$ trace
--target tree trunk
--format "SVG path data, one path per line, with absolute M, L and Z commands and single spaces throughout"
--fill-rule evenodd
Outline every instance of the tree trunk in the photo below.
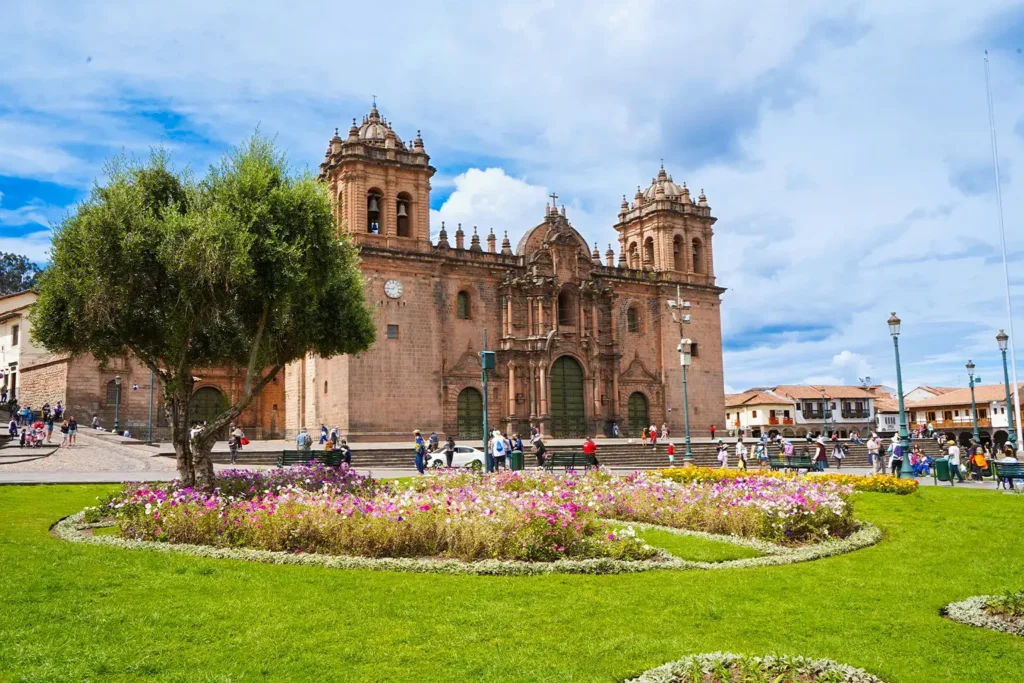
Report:
M 177 382 L 167 382 L 164 387 L 165 399 L 165 410 L 172 429 L 172 442 L 175 450 L 177 469 L 184 487 L 196 487 L 195 465 L 189 437 L 190 426 L 189 421 L 191 385 L 191 379 L 180 383 L 185 386 L 174 386 Z
M 194 450 L 192 450 L 196 480 L 196 488 L 207 491 L 211 491 L 214 487 L 214 469 L 211 455 L 213 442 L 209 441 L 203 442 L 197 437 L 192 445 Z

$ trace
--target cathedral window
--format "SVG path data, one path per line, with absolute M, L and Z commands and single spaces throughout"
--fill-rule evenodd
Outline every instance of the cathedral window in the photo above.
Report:
M 395 325 L 389 324 L 386 329 L 387 339 L 399 339 L 399 326 Z
M 400 237 L 411 237 L 411 196 L 407 193 L 403 192 L 399 193 L 396 205 L 396 217 L 397 235 Z
M 371 189 L 367 195 L 367 232 L 371 234 L 381 234 L 381 226 L 380 222 L 383 199 L 382 193 L 376 189 Z
M 627 330 L 630 332 L 640 332 L 640 327 L 639 312 L 635 306 L 630 306 L 627 311 Z
M 629 262 L 629 267 L 633 269 L 639 269 L 640 265 L 639 258 L 638 247 L 636 242 L 630 243 L 628 256 Z
M 466 320 L 470 319 L 470 302 L 468 293 L 464 291 L 460 291 L 457 295 L 456 304 L 456 308 L 457 318 Z
M 119 391 L 116 380 L 111 380 L 106 384 L 105 399 L 105 403 L 112 406 L 118 403 Z
M 654 254 L 654 243 L 652 238 L 648 237 L 644 243 L 644 267 L 649 266 L 653 267 L 655 255 Z
M 693 270 L 699 274 L 703 274 L 705 271 L 704 265 L 703 248 L 701 241 L 695 238 L 692 242 Z
M 673 262 L 675 270 L 684 272 L 686 271 L 685 258 L 685 253 L 682 236 L 676 235 L 673 240 Z

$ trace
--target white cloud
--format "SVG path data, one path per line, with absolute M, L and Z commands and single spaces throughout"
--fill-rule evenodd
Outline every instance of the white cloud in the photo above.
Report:
M 38 225 L 50 227 L 62 217 L 66 210 L 62 207 L 51 206 L 38 199 L 34 199 L 22 206 L 15 209 L 8 209 L 3 207 L 3 193 L 0 191 L 0 226 L 9 226 L 16 227 L 28 225 Z
M 51 233 L 47 230 L 30 233 L 19 237 L 0 236 L 0 252 L 12 253 L 25 255 L 34 262 L 42 264 L 50 260 Z
M 393 42 L 363 28 L 380 19 L 378 6 L 252 1 L 243 13 L 218 3 L 181 0 L 172 13 L 146 3 L 89 5 L 12 0 L 0 28 L 0 99 L 0 173 L 85 185 L 100 172 L 98 156 L 168 142 L 168 123 L 137 112 L 169 110 L 184 118 L 195 139 L 170 137 L 179 159 L 200 168 L 214 151 L 245 136 L 257 125 L 277 138 L 295 163 L 316 165 L 333 128 L 365 112 L 371 92 L 405 140 L 420 127 L 438 173 L 433 186 L 456 188 L 431 221 L 435 235 L 444 219 L 452 241 L 455 227 L 507 230 L 513 243 L 540 219 L 550 187 L 566 200 L 570 220 L 590 242 L 616 242 L 612 228 L 621 196 L 648 182 L 662 156 L 677 181 L 705 189 L 718 220 L 714 247 L 726 340 L 755 339 L 725 353 L 726 377 L 732 388 L 813 378 L 848 381 L 864 374 L 895 377 L 892 343 L 884 322 L 892 309 L 904 319 L 901 347 L 905 385 L 959 383 L 967 357 L 989 376 L 997 375 L 996 328 L 1005 326 L 994 205 L 980 172 L 969 196 L 951 186 L 951 162 L 986 160 L 988 139 L 979 31 L 1017 3 L 1001 0 L 896 3 L 874 0 L 778 5 L 737 0 L 708 3 L 656 3 L 650 0 L 599 0 L 582 13 L 571 3 L 523 0 L 513 3 L 468 3 L 441 13 L 429 4 L 395 1 L 388 8 L 412 32 Z M 1024 195 L 1013 186 L 1024 181 L 1024 137 L 1012 133 L 1024 101 L 1022 58 L 995 52 L 992 75 L 1001 154 L 1015 171 L 1004 195 L 1013 272 L 1024 266 Z M 822 330 L 815 336 L 784 331 L 795 326 Z M 1024 281 L 1013 289 L 1019 309 Z

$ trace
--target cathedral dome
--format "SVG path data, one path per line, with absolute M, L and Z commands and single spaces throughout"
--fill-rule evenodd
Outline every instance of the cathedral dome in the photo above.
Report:
M 643 193 L 645 199 L 652 201 L 659 198 L 659 188 L 663 193 L 664 198 L 677 199 L 683 195 L 683 188 L 673 182 L 672 178 L 668 175 L 663 166 L 659 171 L 657 177 L 653 179 L 651 184 Z
M 395 141 L 396 146 L 404 148 L 401 140 L 386 121 L 380 115 L 374 103 L 367 118 L 365 116 L 362 124 L 359 128 L 357 134 L 359 139 L 367 142 L 383 144 L 387 138 L 391 137 Z

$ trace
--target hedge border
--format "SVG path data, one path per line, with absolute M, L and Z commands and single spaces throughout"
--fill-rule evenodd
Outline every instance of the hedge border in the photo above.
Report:
M 754 660 L 766 668 L 776 665 L 784 664 L 794 667 L 798 667 L 801 672 L 817 677 L 826 674 L 841 674 L 843 683 L 884 683 L 881 679 L 861 669 L 826 659 L 813 659 L 800 656 L 776 655 L 769 655 L 761 657 L 745 657 L 732 653 L 717 652 L 693 655 L 646 671 L 636 678 L 627 679 L 626 683 L 684 683 L 682 676 L 694 663 L 699 664 L 704 672 L 709 673 L 717 666 L 722 665 L 731 668 L 741 661 Z
M 951 603 L 942 609 L 943 615 L 958 623 L 1007 633 L 1019 636 L 1024 636 L 1024 621 L 1018 624 L 1013 623 L 997 615 L 990 614 L 984 610 L 991 600 L 999 596 L 972 596 L 962 601 Z

